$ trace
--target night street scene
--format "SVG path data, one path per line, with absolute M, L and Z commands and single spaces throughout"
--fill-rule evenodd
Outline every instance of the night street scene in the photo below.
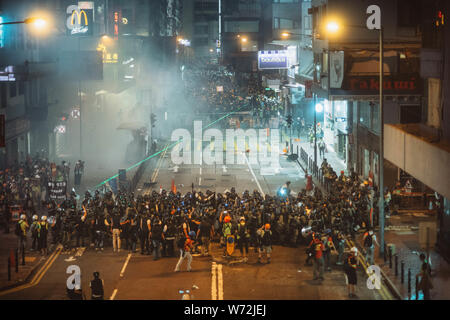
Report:
M 395 300 L 409 305 L 418 300 L 450 300 L 450 0 L 0 0 L 0 300 L 6 304 L 26 300 L 102 300 L 160 302 L 184 305 L 178 316 L 240 316 L 278 318 L 269 303 L 315 301 L 357 304 L 372 300 Z

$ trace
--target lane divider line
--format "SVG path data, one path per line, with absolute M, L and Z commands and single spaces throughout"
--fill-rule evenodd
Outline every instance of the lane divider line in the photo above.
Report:
M 211 291 L 211 299 L 213 300 L 217 300 L 217 266 L 215 262 L 213 262 L 212 265 L 212 274 Z
M 35 276 L 34 276 L 30 282 L 11 289 L 0 292 L 0 296 L 20 291 L 34 286 L 38 284 L 44 275 L 54 262 L 61 252 L 62 247 L 60 244 L 57 248 L 50 256 L 44 264 L 38 271 Z
M 379 290 L 379 292 L 383 300 L 392 300 L 392 298 L 388 291 L 387 290 L 382 280 L 381 282 L 381 290 Z M 368 272 L 368 266 L 366 263 L 365 258 L 364 260 L 361 253 L 359 254 L 358 255 L 358 259 L 363 267 L 364 270 L 368 277 L 370 277 L 372 274 Z M 347 240 L 346 238 L 347 244 L 351 247 L 356 247 L 356 246 L 352 240 Z
M 264 199 L 265 195 L 265 194 L 260 185 L 258 179 L 257 179 L 255 174 L 251 166 L 245 153 L 244 151 L 243 154 L 243 155 L 245 159 L 249 169 L 253 177 L 254 178 L 257 185 Z
M 223 295 L 223 277 L 222 268 L 222 264 L 219 264 L 218 267 L 218 300 L 224 300 Z
M 125 270 L 127 266 L 132 255 L 133 254 L 129 253 L 126 260 L 124 265 L 120 273 L 120 274 L 121 279 L 124 275 Z
M 115 297 L 117 293 L 118 289 L 115 289 L 112 294 L 110 298 L 110 300 L 114 300 Z

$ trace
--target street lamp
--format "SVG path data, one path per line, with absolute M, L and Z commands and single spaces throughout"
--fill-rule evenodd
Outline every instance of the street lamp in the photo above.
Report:
M 0 25 L 19 24 L 25 24 L 32 25 L 37 29 L 43 29 L 46 27 L 47 23 L 46 19 L 34 17 L 29 17 L 31 18 L 26 18 L 26 19 L 22 21 L 4 22 L 0 23 Z
M 379 202 L 379 214 L 380 236 L 380 248 L 379 252 L 382 257 L 384 253 L 384 167 L 383 169 L 384 161 L 384 129 L 383 106 L 383 28 L 380 24 L 379 27 L 374 29 L 379 30 L 379 105 L 380 109 L 379 114 L 380 131 L 379 152 L 379 195 L 380 193 Z M 335 21 L 329 21 L 326 28 L 329 33 L 336 33 L 339 29 L 339 24 Z M 354 26 L 348 25 L 348 27 L 352 27 L 366 29 L 361 26 Z M 373 221 L 370 221 L 371 225 L 373 225 Z

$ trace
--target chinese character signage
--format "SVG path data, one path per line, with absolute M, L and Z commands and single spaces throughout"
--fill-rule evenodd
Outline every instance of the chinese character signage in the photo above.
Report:
M 67 181 L 49 181 L 48 184 L 48 190 L 50 199 L 55 200 L 66 200 L 67 186 Z

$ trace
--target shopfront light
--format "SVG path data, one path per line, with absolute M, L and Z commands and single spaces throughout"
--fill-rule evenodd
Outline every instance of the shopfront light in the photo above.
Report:
M 319 103 L 315 105 L 315 110 L 318 114 L 319 113 L 323 112 L 323 105 Z

